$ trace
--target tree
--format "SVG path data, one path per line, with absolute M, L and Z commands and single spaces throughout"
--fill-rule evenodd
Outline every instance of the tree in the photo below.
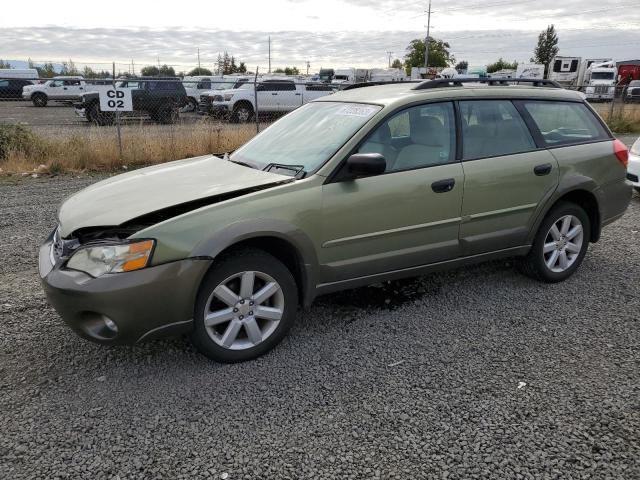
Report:
M 515 61 L 511 63 L 504 61 L 501 56 L 497 62 L 487 65 L 487 73 L 493 73 L 503 69 L 512 70 L 516 70 L 519 62 Z
M 278 68 L 274 70 L 273 69 L 273 73 L 283 73 L 286 75 L 299 75 L 299 71 L 297 67 L 292 67 Z
M 174 68 L 165 64 L 159 67 L 153 66 L 146 66 L 141 69 L 141 76 L 167 76 L 171 77 L 176 76 Z
M 55 76 L 56 74 L 55 68 L 51 62 L 45 62 L 43 66 L 37 68 L 39 76 L 39 77 L 44 78 L 51 78 Z
M 79 75 L 79 72 L 75 65 L 75 64 L 70 58 L 68 62 L 62 62 L 62 67 L 60 73 L 63 75 Z
M 237 73 L 245 73 L 247 72 L 247 68 L 246 67 L 245 62 L 240 62 Z
M 449 43 L 430 37 L 429 40 L 429 48 L 428 67 L 447 67 L 456 61 L 449 51 L 450 47 Z M 405 61 L 406 72 L 410 72 L 411 67 L 424 67 L 425 59 L 425 42 L 421 39 L 413 39 L 410 43 L 406 50 Z
M 0 69 L 10 69 L 11 67 L 10 63 L 8 62 L 6 62 L 1 59 L 0 60 Z
M 545 78 L 548 78 L 549 66 L 554 57 L 558 54 L 559 50 L 558 45 L 558 38 L 553 24 L 539 34 L 537 45 L 534 50 L 534 56 L 530 59 L 533 62 L 545 65 Z
M 391 64 L 391 68 L 399 69 L 403 68 L 403 64 L 401 60 L 399 59 L 395 59 Z
M 85 66 L 82 72 L 83 77 L 86 78 L 96 78 L 97 76 L 96 72 L 90 67 L 89 66 Z
M 211 70 L 208 69 L 203 67 L 196 67 L 187 73 L 187 76 L 192 76 L 207 75 L 211 76 L 212 74 Z
M 454 68 L 460 73 L 468 70 L 468 63 L 466 60 L 462 60 L 456 64 Z

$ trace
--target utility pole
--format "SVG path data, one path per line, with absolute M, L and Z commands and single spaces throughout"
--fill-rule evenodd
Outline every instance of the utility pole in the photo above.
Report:
M 428 66 L 429 47 L 430 29 L 431 5 L 431 0 L 429 0 L 428 10 L 427 13 L 428 17 L 427 26 L 427 36 L 425 42 L 425 64 L 424 62 L 425 70 Z
M 199 74 L 200 72 L 201 67 L 200 58 L 200 52 L 198 47 L 197 51 L 197 55 L 198 69 Z
M 391 68 L 391 57 L 393 53 L 394 52 L 388 51 L 386 52 L 388 56 L 388 68 Z
M 270 75 L 271 71 L 271 40 L 269 35 L 268 40 L 268 72 Z
M 306 72 L 307 76 L 309 75 L 310 63 L 307 59 L 306 64 Z

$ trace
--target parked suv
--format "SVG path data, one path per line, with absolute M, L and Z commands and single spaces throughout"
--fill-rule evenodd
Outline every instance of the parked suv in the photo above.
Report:
M 300 84 L 284 78 L 264 79 L 257 84 L 257 92 L 253 82 L 244 83 L 237 88 L 210 93 L 205 98 L 201 97 L 200 111 L 219 118 L 227 118 L 233 123 L 242 123 L 254 120 L 256 109 L 256 96 L 259 114 L 275 115 L 288 113 L 306 103 L 330 94 L 334 91 L 331 86 L 318 83 Z
M 148 117 L 156 122 L 166 124 L 174 123 L 179 117 L 179 109 L 187 104 L 187 97 L 185 89 L 180 79 L 176 78 L 143 77 L 121 81 L 116 85 L 122 89 L 131 89 L 133 108 L 133 112 L 121 112 L 121 117 Z M 115 112 L 102 112 L 100 109 L 99 92 L 95 91 L 82 95 L 79 101 L 74 104 L 76 115 L 98 125 L 109 125 L 113 123 L 115 118 Z
M 456 79 L 356 88 L 318 99 L 283 117 L 228 157 L 205 156 L 149 167 L 104 180 L 68 198 L 59 209 L 58 225 L 40 248 L 40 272 L 48 299 L 68 324 L 83 337 L 106 344 L 133 343 L 170 334 L 189 333 L 196 348 L 213 359 L 229 363 L 251 359 L 272 349 L 292 326 L 299 305 L 309 306 L 317 295 L 503 257 L 516 257 L 521 270 L 535 279 L 553 283 L 568 279 L 579 267 L 590 243 L 598 241 L 602 228 L 624 215 L 631 197 L 631 184 L 625 179 L 628 152 L 577 92 L 547 87 L 467 85 Z

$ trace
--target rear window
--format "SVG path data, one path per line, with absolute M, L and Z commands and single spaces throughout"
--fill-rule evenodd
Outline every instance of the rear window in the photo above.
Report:
M 606 140 L 610 137 L 592 112 L 583 103 L 530 101 L 532 102 L 524 102 L 524 107 L 530 115 L 540 131 L 547 146 L 553 146 L 602 140 Z

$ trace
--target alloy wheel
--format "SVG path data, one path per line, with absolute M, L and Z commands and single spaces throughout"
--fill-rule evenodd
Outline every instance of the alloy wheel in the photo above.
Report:
M 208 335 L 215 343 L 224 348 L 232 350 L 242 350 L 254 347 L 268 338 L 276 329 L 283 316 L 285 301 L 281 286 L 270 276 L 264 273 L 256 271 L 244 271 L 231 276 L 224 280 L 213 290 L 206 303 L 204 323 Z
M 560 218 L 553 223 L 545 238 L 543 249 L 543 253 L 544 261 L 548 269 L 556 273 L 560 273 L 565 271 L 573 265 L 579 256 L 582 249 L 584 238 L 583 226 L 580 219 L 573 215 L 567 215 Z

